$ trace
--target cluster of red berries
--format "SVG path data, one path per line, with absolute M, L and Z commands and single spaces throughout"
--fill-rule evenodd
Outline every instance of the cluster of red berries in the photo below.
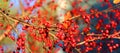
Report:
M 30 18 L 26 16 L 25 18 L 24 16 L 24 20 L 31 20 L 31 23 L 41 25 L 45 27 L 43 28 L 36 28 L 36 26 L 27 26 L 25 25 L 22 29 L 28 32 L 31 37 L 35 40 L 39 41 L 40 42 L 44 42 L 44 47 L 47 51 L 48 49 L 48 53 L 51 53 L 52 47 L 56 45 L 55 44 L 59 43 L 59 41 L 61 41 L 65 43 L 63 44 L 64 45 L 60 44 L 58 45 L 63 48 L 66 52 L 70 53 L 71 52 L 73 48 L 77 47 L 77 43 L 79 43 L 81 38 L 79 34 L 80 34 L 79 27 L 80 26 L 76 24 L 76 21 L 72 20 L 67 20 L 62 23 L 60 23 L 56 24 L 56 28 L 57 34 L 56 32 L 55 37 L 57 37 L 57 40 L 55 40 L 51 39 L 51 35 L 48 33 L 50 32 L 49 29 L 51 27 L 51 23 L 50 23 L 46 21 L 47 16 L 45 16 L 49 13 L 46 11 L 43 13 L 45 14 L 43 17 L 42 13 L 43 12 L 39 10 L 38 13 L 38 18 L 34 18 L 30 19 Z M 98 21 L 96 25 L 95 26 L 93 25 L 96 29 L 97 33 L 100 33 L 101 35 L 101 37 L 97 37 L 98 39 L 102 40 L 111 37 L 109 38 L 113 38 L 118 36 L 120 35 L 116 35 L 110 36 L 112 30 L 114 34 L 116 31 L 117 33 L 116 27 L 117 29 L 118 24 L 120 24 L 120 10 L 118 9 L 114 9 L 110 10 L 110 11 L 115 14 L 112 16 L 111 14 L 109 17 L 108 13 L 104 12 L 99 12 L 98 9 L 90 9 L 90 14 L 89 14 L 84 10 L 83 10 L 80 8 L 75 8 L 71 10 L 71 14 L 76 17 L 76 16 L 80 17 L 84 20 L 87 25 L 87 27 L 83 28 L 83 31 L 82 32 L 86 33 L 90 33 L 90 30 L 93 30 L 89 27 L 93 24 L 91 22 L 94 18 L 98 19 Z M 103 47 L 103 43 L 99 43 L 99 44 L 94 41 L 88 41 L 93 39 L 97 38 L 95 37 L 91 36 L 85 36 L 88 34 L 84 34 L 85 37 L 83 38 L 85 42 L 84 44 L 85 48 L 85 52 L 87 52 L 91 50 L 92 50 L 97 47 L 97 50 L 100 51 Z M 23 32 L 22 34 L 21 32 L 17 40 L 16 44 L 18 45 L 17 50 L 23 49 L 23 53 L 25 52 L 25 48 L 26 48 L 25 42 L 27 41 L 25 35 L 27 35 Z M 25 10 L 29 11 L 31 13 L 35 8 L 43 6 L 42 5 L 44 1 L 45 3 L 45 0 L 40 0 L 40 1 L 36 3 L 31 7 L 26 8 Z M 115 49 L 119 47 L 119 44 L 114 44 L 114 41 L 112 41 L 106 45 L 108 46 L 108 47 L 111 53 L 114 49 Z M 109 0 L 100 0 L 100 2 L 104 2 L 106 3 L 101 5 L 103 6 L 107 3 L 110 8 L 112 5 Z M 4 35 L 8 35 L 11 39 L 15 40 L 16 39 L 12 36 L 7 34 L 10 34 L 8 33 Z M 106 18 L 107 19 L 109 20 L 109 23 L 105 24 L 104 22 Z M 74 7 L 76 6 L 77 2 L 73 2 L 72 5 Z M 57 7 L 57 5 L 55 5 L 50 7 L 54 8 L 53 9 Z M 0 27 L 3 27 L 3 25 L 4 24 L 0 23 Z M 6 29 L 10 29 L 9 25 Z M 88 0 L 84 1 L 87 3 Z M 54 0 L 51 1 L 54 2 Z M 29 3 L 26 4 L 29 5 Z M 13 4 L 10 5 L 13 6 Z M 94 31 L 93 34 L 95 34 Z M 103 37 L 102 38 L 102 39 L 99 38 Z M 4 10 L 3 13 L 5 12 Z M 101 17 L 103 18 L 100 18 Z
M 19 37 L 18 38 L 16 43 L 17 45 L 17 49 L 19 52 L 21 48 L 22 50 L 22 52 L 25 53 L 26 44 L 25 46 L 26 39 L 25 36 L 27 34 L 23 33 L 20 33 Z
M 59 39 L 60 40 L 64 42 L 64 47 L 65 47 L 65 50 L 66 52 L 70 52 L 71 49 L 72 49 L 72 47 L 76 47 L 77 42 L 80 42 L 80 38 L 78 34 L 79 34 L 79 30 L 78 29 L 79 26 L 73 20 L 67 21 L 64 22 L 64 24 L 59 24 L 57 26 L 58 27 L 58 32 L 56 33 L 56 35 Z M 68 27 L 66 27 L 66 24 Z M 65 25 L 64 24 L 65 24 Z
M 108 43 L 107 45 L 111 53 L 115 48 L 116 50 L 119 46 L 119 44 L 112 44 Z

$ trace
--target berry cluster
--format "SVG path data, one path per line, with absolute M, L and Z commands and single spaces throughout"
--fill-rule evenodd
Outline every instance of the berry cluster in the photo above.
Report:
M 18 51 L 17 52 L 21 51 L 19 50 L 22 49 L 22 52 L 25 53 L 25 48 L 26 48 L 25 44 L 26 40 L 25 35 L 27 34 L 23 33 L 22 33 L 18 36 L 20 36 L 17 40 L 16 45 L 17 43 L 17 49 Z

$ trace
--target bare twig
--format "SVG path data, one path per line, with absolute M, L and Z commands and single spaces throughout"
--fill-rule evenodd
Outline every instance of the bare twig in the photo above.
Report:
M 79 49 L 75 48 L 75 50 L 79 53 L 81 53 L 80 48 Z
M 14 29 L 18 36 L 18 32 L 17 29 L 14 28 L 17 26 L 12 26 L 14 25 L 10 24 L 10 20 L 8 20 L 9 17 L 2 13 L 1 14 L 6 18 L 7 22 L 8 23 L 9 23 L 13 29 L 13 31 Z
M 96 38 L 94 38 L 90 40 L 81 42 L 76 45 L 82 45 L 86 43 L 84 42 L 88 42 L 98 40 L 104 38 L 102 37 L 98 37 L 100 38 L 96 37 Z M 115 36 L 120 34 L 120 32 L 117 32 L 117 33 L 110 35 L 109 34 L 107 38 L 111 38 L 111 37 L 116 39 L 120 39 L 120 37 L 113 37 L 111 36 Z M 92 35 L 93 35 L 93 34 L 92 33 Z
M 0 36 L 0 41 L 5 38 L 5 35 L 9 33 L 12 29 L 11 25 L 8 30 L 7 28 L 6 31 L 1 35 Z M 16 23 L 12 24 L 14 27 L 17 26 L 18 22 L 14 22 Z

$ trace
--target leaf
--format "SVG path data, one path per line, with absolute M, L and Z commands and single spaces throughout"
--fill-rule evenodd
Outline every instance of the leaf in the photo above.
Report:
M 120 0 L 114 0 L 113 3 L 116 4 L 120 3 Z
M 71 17 L 72 19 L 72 16 L 69 10 L 65 15 L 64 17 L 64 21 L 69 20 Z

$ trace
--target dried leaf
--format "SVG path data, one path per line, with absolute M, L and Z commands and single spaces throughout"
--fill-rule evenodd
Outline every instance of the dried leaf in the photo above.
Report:
M 65 15 L 64 20 L 65 21 L 66 20 L 70 20 L 68 19 L 72 18 L 72 16 L 69 10 Z
M 114 0 L 113 3 L 116 4 L 120 3 L 120 0 Z

